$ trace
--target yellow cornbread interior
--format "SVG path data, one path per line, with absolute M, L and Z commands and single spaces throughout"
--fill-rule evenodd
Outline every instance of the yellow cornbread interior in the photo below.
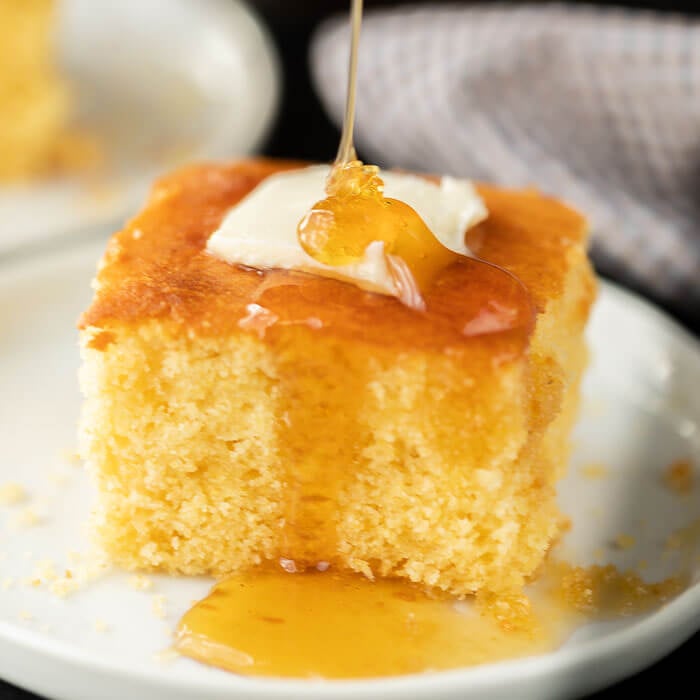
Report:
M 562 292 L 549 300 L 539 315 L 527 354 L 496 364 L 482 347 L 465 358 L 407 348 L 402 352 L 340 340 L 305 327 L 286 327 L 273 345 L 245 329 L 214 337 L 188 333 L 173 319 L 117 320 L 83 330 L 82 386 L 86 399 L 82 421 L 82 452 L 96 478 L 100 496 L 94 519 L 98 538 L 115 563 L 126 568 L 220 575 L 291 556 L 300 561 L 326 561 L 370 576 L 393 574 L 458 595 L 518 588 L 538 568 L 561 526 L 553 488 L 565 465 L 586 354 L 582 334 L 592 293 L 592 277 L 582 245 L 570 247 Z M 110 342 L 98 342 L 108 332 Z
M 0 155 L 0 181 L 27 177 L 44 170 L 54 154 L 56 145 L 63 133 L 69 114 L 69 93 L 55 66 L 53 43 L 55 4 L 54 0 L 1 0 L 0 5 Z

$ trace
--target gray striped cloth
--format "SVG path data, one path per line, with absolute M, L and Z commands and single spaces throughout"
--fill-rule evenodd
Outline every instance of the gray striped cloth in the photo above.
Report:
M 700 22 L 646 12 L 560 5 L 490 6 L 454 6 L 434 4 L 367 13 L 363 27 L 360 47 L 356 140 L 364 156 L 383 165 L 458 175 L 516 186 L 532 185 L 569 201 L 589 216 L 593 234 L 592 253 L 601 270 L 647 291 L 684 314 L 700 314 Z M 344 106 L 349 38 L 348 22 L 343 18 L 328 21 L 317 30 L 311 49 L 311 65 L 316 86 L 332 118 L 340 124 Z

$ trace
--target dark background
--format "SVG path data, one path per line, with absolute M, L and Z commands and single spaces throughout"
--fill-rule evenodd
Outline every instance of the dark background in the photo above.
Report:
M 307 55 L 308 42 L 315 27 L 322 18 L 335 13 L 347 11 L 350 0 L 250 0 L 264 18 L 274 37 L 282 59 L 284 89 L 279 115 L 264 151 L 265 155 L 327 161 L 333 158 L 339 142 L 339 132 L 326 116 L 313 90 L 308 70 Z M 697 685 L 695 669 L 700 659 L 700 632 L 679 649 L 649 669 L 590 698 L 597 700 L 614 700 L 631 695 L 643 697 L 653 688 L 669 688 L 673 695 L 688 687 L 689 698 L 697 694 L 691 690 Z M 700 2 L 619 2 L 587 2 L 593 4 L 627 6 L 700 15 Z M 0 700 L 32 700 L 35 696 L 0 682 Z M 696 322 L 697 310 L 690 310 L 679 319 L 700 335 L 700 323 Z M 398 0 L 365 0 L 366 7 L 399 5 Z M 95 700 L 99 700 L 99 690 L 96 689 Z

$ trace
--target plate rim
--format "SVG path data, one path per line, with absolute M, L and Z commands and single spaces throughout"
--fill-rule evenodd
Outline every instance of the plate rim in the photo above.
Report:
M 0 619 L 0 646 L 30 655 L 34 662 L 51 661 L 78 671 L 100 673 L 114 680 L 120 679 L 169 692 L 178 698 L 183 693 L 205 693 L 222 698 L 236 691 L 250 698 L 345 698 L 378 693 L 384 698 L 423 697 L 438 693 L 443 697 L 467 691 L 478 693 L 517 683 L 524 689 L 548 682 L 557 690 L 554 680 L 578 673 L 588 673 L 587 692 L 600 688 L 650 665 L 692 636 L 700 627 L 700 580 L 657 611 L 629 626 L 612 632 L 603 638 L 590 640 L 540 655 L 453 670 L 375 679 L 308 681 L 304 680 L 252 678 L 216 671 L 202 678 L 167 677 L 154 662 L 132 663 L 107 660 L 99 654 Z M 683 346 L 700 374 L 700 341 L 674 319 L 642 297 L 607 280 L 601 279 L 597 304 L 612 304 L 612 308 L 624 306 L 626 314 L 634 314 L 639 322 L 652 326 L 670 343 Z M 107 240 L 102 236 L 89 236 L 66 248 L 64 240 L 41 252 L 26 250 L 0 256 L 0 288 L 33 274 L 49 263 L 54 269 L 94 261 L 94 252 Z M 32 689 L 32 684 L 16 678 L 10 682 Z

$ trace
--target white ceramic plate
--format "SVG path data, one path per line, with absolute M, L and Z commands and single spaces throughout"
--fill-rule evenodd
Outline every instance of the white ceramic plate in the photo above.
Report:
M 60 452 L 72 448 L 80 401 L 76 381 L 78 359 L 74 321 L 90 299 L 89 282 L 104 241 L 78 246 L 72 251 L 0 262 L 0 483 L 13 479 L 23 484 L 45 519 L 35 527 L 13 531 L 10 524 L 24 506 L 0 509 L 0 662 L 0 677 L 50 697 L 74 700 L 155 700 L 255 698 L 493 698 L 558 698 L 579 696 L 634 672 L 669 651 L 700 626 L 700 582 L 665 607 L 645 617 L 584 626 L 559 650 L 539 657 L 444 673 L 365 682 L 293 682 L 238 678 L 182 658 L 163 666 L 152 655 L 168 646 L 170 632 L 191 601 L 207 592 L 210 581 L 156 578 L 153 591 L 137 591 L 127 586 L 128 575 L 116 572 L 66 599 L 57 599 L 42 588 L 17 584 L 3 592 L 4 577 L 29 577 L 38 559 L 66 562 L 67 551 L 84 547 L 83 527 L 91 494 L 82 470 L 61 461 Z M 561 490 L 562 505 L 575 524 L 563 550 L 567 558 L 587 563 L 601 550 L 606 559 L 625 566 L 648 560 L 647 576 L 654 578 L 679 571 L 680 553 L 663 547 L 669 534 L 700 516 L 700 490 L 681 498 L 661 486 L 661 472 L 674 458 L 690 457 L 700 464 L 700 352 L 695 341 L 645 302 L 605 284 L 589 328 L 594 360 L 586 379 L 584 412 L 578 427 L 574 462 Z M 600 461 L 609 468 L 609 476 L 595 480 L 583 475 L 582 465 Z M 632 548 L 618 552 L 609 545 L 620 532 L 636 537 Z M 152 613 L 153 594 L 166 595 L 166 615 L 162 620 Z M 58 473 L 69 481 L 61 486 L 47 480 Z M 700 581 L 700 565 L 695 551 L 694 582 Z M 102 634 L 94 628 L 98 618 L 109 627 Z
M 279 90 L 277 58 L 265 29 L 242 1 L 233 0 L 59 0 L 58 50 L 60 62 L 76 93 L 78 122 L 84 124 L 104 143 L 105 166 L 95 174 L 56 177 L 19 186 L 0 185 L 0 252 L 42 238 L 73 234 L 85 230 L 114 230 L 129 213 L 137 209 L 155 175 L 186 160 L 233 157 L 252 153 L 264 138 L 275 112 Z

